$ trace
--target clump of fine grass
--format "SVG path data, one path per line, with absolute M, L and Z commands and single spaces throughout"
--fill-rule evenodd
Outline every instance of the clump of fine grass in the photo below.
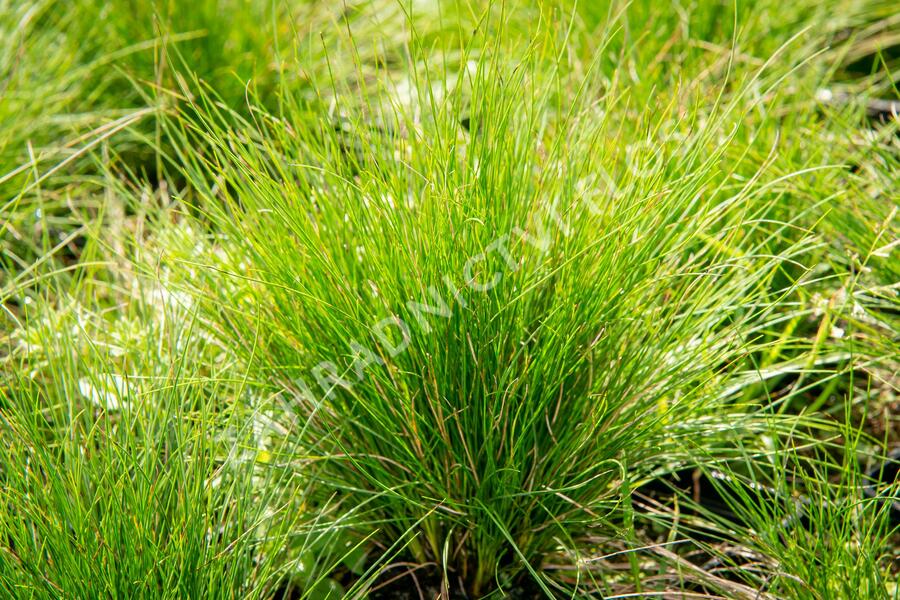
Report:
M 418 111 L 378 104 L 358 116 L 345 110 L 339 123 L 305 120 L 302 100 L 249 123 L 201 98 L 191 110 L 207 116 L 200 126 L 173 119 L 167 135 L 181 139 L 177 161 L 193 192 L 188 198 L 226 263 L 192 274 L 194 290 L 213 300 L 203 311 L 223 339 L 258 356 L 269 384 L 281 392 L 289 412 L 307 423 L 298 443 L 322 457 L 321 483 L 352 503 L 367 502 L 381 524 L 377 536 L 386 543 L 402 538 L 415 561 L 439 564 L 446 582 L 458 579 L 476 597 L 530 576 L 550 591 L 539 567 L 546 556 L 571 544 L 577 534 L 598 528 L 613 531 L 633 483 L 689 463 L 769 427 L 755 401 L 736 402 L 761 329 L 798 280 L 777 281 L 787 263 L 802 265 L 809 240 L 769 216 L 778 196 L 770 195 L 763 164 L 749 180 L 734 177 L 750 153 L 730 150 L 745 88 L 738 87 L 729 106 L 711 98 L 684 114 L 677 95 L 642 112 L 627 111 L 627 90 L 607 89 L 591 77 L 575 82 L 546 66 L 540 38 L 513 64 L 490 55 L 473 56 L 461 72 L 426 70 L 416 88 Z M 222 276 L 240 289 L 219 296 Z

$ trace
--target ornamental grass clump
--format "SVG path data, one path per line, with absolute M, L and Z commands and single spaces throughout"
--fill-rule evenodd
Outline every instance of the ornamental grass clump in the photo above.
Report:
M 187 218 L 205 231 L 213 249 L 206 262 L 167 260 L 196 294 L 203 321 L 252 365 L 261 382 L 279 395 L 282 408 L 271 417 L 304 424 L 292 429 L 302 458 L 316 457 L 318 491 L 367 508 L 365 528 L 372 539 L 419 563 L 436 564 L 446 586 L 460 585 L 475 597 L 532 578 L 547 592 L 552 583 L 539 569 L 545 559 L 564 550 L 578 556 L 577 538 L 591 531 L 615 534 L 629 511 L 628 492 L 641 481 L 711 456 L 721 458 L 741 438 L 751 445 L 773 426 L 760 407 L 737 400 L 761 330 L 788 289 L 773 284 L 783 264 L 800 265 L 811 243 L 800 229 L 768 218 L 774 201 L 763 167 L 754 178 L 737 177 L 743 150 L 732 146 L 745 91 L 760 81 L 735 83 L 731 94 L 700 99 L 678 89 L 638 107 L 612 76 L 594 73 L 578 81 L 548 62 L 548 41 L 536 40 L 511 61 L 487 54 L 463 56 L 458 70 L 419 64 L 409 69 L 415 104 L 397 99 L 395 82 L 375 78 L 385 102 L 363 102 L 346 89 L 335 89 L 331 112 L 311 120 L 304 100 L 285 95 L 280 113 L 255 109 L 252 123 L 203 96 L 192 107 L 204 121 L 169 119 L 166 134 L 181 141 L 172 160 L 189 183 Z

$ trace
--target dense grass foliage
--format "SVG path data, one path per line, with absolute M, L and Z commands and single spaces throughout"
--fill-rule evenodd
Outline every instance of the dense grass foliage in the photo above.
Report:
M 898 414 L 898 120 L 877 108 L 897 99 L 897 8 L 879 0 L 784 3 L 399 2 L 374 0 L 338 6 L 309 0 L 73 3 L 0 1 L 0 190 L 0 303 L 0 588 L 8 597 L 478 598 L 688 596 L 743 598 L 898 597 L 892 450 L 900 441 Z
M 382 130 L 364 135 L 362 122 L 344 121 L 358 147 L 346 149 L 343 135 L 314 122 L 308 130 L 288 113 L 241 144 L 247 125 L 219 129 L 213 117 L 194 133 L 214 149 L 209 158 L 184 156 L 190 180 L 227 257 L 222 275 L 238 277 L 237 292 L 213 279 L 197 292 L 210 298 L 227 337 L 256 355 L 274 385 L 295 392 L 293 409 L 306 421 L 311 452 L 325 452 L 327 483 L 370 503 L 396 538 L 420 528 L 410 547 L 417 560 L 441 562 L 459 571 L 476 596 L 496 584 L 498 565 L 535 568 L 562 540 L 611 517 L 632 480 L 682 465 L 701 436 L 742 424 L 739 437 L 766 426 L 748 414 L 756 409 L 733 401 L 733 375 L 751 366 L 745 359 L 777 296 L 791 292 L 768 284 L 783 262 L 802 259 L 805 239 L 773 258 L 766 246 L 789 226 L 760 221 L 770 207 L 762 185 L 727 186 L 729 174 L 715 171 L 728 148 L 719 129 L 688 129 L 662 152 L 634 146 L 621 159 L 631 168 L 618 194 L 610 196 L 592 174 L 615 159 L 614 134 L 595 101 L 566 111 L 539 97 L 560 82 L 531 79 L 527 62 L 514 71 L 486 62 L 476 63 L 440 105 L 420 118 L 382 124 Z M 659 135 L 660 113 L 634 128 Z M 382 131 L 410 131 L 400 139 Z M 585 81 L 583 98 L 597 89 Z M 515 111 L 524 98 L 530 112 Z M 709 438 L 717 446 L 728 433 Z

